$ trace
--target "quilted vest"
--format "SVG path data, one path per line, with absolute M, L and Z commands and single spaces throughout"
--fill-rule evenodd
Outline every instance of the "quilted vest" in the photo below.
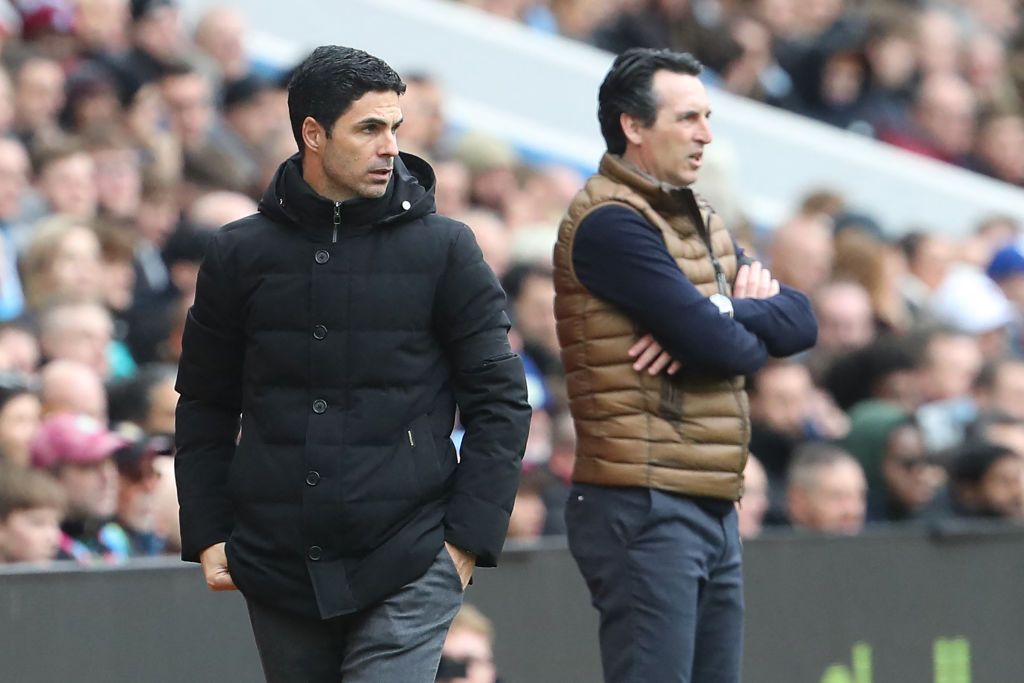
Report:
M 641 486 L 688 495 L 737 500 L 741 497 L 750 430 L 748 405 L 742 377 L 721 378 L 686 365 L 673 377 L 663 373 L 655 377 L 634 370 L 627 350 L 645 333 L 615 306 L 591 294 L 577 278 L 571 260 L 576 229 L 591 211 L 615 202 L 635 210 L 660 232 L 669 252 L 689 281 L 706 296 L 729 292 L 738 267 L 733 242 L 721 219 L 693 191 L 657 182 L 616 155 L 605 154 L 598 170 L 574 199 L 560 225 L 554 253 L 557 328 L 567 380 L 570 408 L 577 434 L 577 456 L 573 477 L 576 482 L 613 486 Z

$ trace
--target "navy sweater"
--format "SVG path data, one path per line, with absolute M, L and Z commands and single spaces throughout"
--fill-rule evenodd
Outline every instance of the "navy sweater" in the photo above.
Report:
M 726 376 L 751 374 L 765 364 L 769 356 L 785 357 L 814 346 L 817 334 L 817 325 L 808 298 L 797 290 L 783 286 L 779 294 L 767 299 L 733 299 L 734 317 L 726 316 L 688 280 L 669 253 L 660 233 L 636 211 L 624 206 L 612 205 L 596 209 L 585 218 L 577 229 L 572 258 L 578 279 L 593 294 L 615 305 L 654 337 L 671 356 L 686 365 Z

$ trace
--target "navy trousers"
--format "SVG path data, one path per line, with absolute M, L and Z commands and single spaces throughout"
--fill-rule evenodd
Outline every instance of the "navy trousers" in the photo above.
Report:
M 720 517 L 688 497 L 646 488 L 609 487 L 575 484 L 571 492 L 566 512 L 569 547 L 591 592 L 593 605 L 599 611 L 602 663 L 606 683 L 739 683 L 741 675 L 743 600 L 741 550 L 735 509 Z

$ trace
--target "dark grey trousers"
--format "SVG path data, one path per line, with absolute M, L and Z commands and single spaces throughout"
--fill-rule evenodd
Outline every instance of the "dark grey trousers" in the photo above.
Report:
M 463 593 L 460 577 L 447 550 L 443 547 L 426 573 L 376 605 L 358 613 L 326 620 L 298 616 L 251 600 L 247 602 L 256 642 L 267 683 L 383 683 L 388 682 L 417 683 L 434 683 L 442 647 L 450 624 L 462 603 Z
M 593 603 L 600 615 L 600 643 L 606 683 L 740 683 L 741 670 L 743 606 L 741 552 L 735 509 L 721 518 L 704 509 L 690 498 L 645 488 L 605 487 L 576 484 L 571 491 L 566 516 L 570 549 L 590 590 Z

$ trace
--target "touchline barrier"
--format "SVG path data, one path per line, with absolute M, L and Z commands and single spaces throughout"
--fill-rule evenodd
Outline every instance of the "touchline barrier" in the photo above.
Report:
M 1024 680 L 1024 528 L 956 524 L 938 528 L 876 530 L 855 538 L 779 535 L 746 542 L 746 633 L 743 681 L 750 683 L 1015 683 Z M 42 571 L 11 566 L 0 569 L 0 681 L 16 683 L 170 683 L 216 681 L 262 681 L 244 604 L 239 594 L 209 593 L 198 567 L 162 557 L 113 568 L 82 568 L 61 565 Z M 597 643 L 597 620 L 584 585 L 562 540 L 555 539 L 529 548 L 507 548 L 500 569 L 479 570 L 466 598 L 493 619 L 497 633 L 496 659 L 503 683 L 585 683 L 601 680 Z

